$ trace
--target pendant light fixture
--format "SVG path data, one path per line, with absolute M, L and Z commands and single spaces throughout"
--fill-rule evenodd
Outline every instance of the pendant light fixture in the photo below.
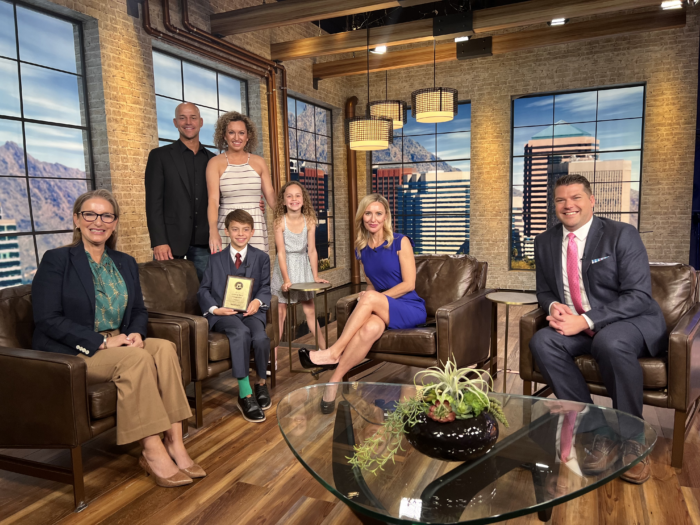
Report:
M 436 65 L 435 50 L 436 44 L 434 39 L 433 43 L 434 51 L 434 87 L 414 91 L 411 96 L 412 114 L 416 121 L 422 123 L 439 123 L 453 120 L 458 110 L 458 90 L 451 88 L 436 87 Z
M 400 100 L 388 100 L 388 69 L 385 72 L 385 100 L 374 101 L 369 103 L 369 111 L 371 116 L 387 117 L 392 119 L 393 123 L 393 130 L 401 129 L 405 124 L 407 120 L 407 104 Z
M 357 117 L 349 118 L 345 120 L 345 142 L 349 145 L 350 149 L 358 151 L 374 151 L 387 149 L 393 142 L 393 126 L 392 119 L 385 116 L 374 116 L 370 114 L 368 102 L 366 115 Z M 367 100 L 370 101 L 369 80 L 369 26 L 367 29 Z

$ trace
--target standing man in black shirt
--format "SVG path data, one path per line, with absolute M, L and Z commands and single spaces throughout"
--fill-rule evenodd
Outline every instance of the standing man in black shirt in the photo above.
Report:
M 209 255 L 209 227 L 207 217 L 207 200 L 206 169 L 208 161 L 216 155 L 200 145 L 199 133 L 203 123 L 198 107 L 191 103 L 182 103 L 177 106 L 173 121 L 181 137 L 173 143 L 152 150 L 149 155 L 145 177 L 147 223 L 155 260 L 164 260 L 184 257 L 194 262 L 200 281 L 207 266 Z

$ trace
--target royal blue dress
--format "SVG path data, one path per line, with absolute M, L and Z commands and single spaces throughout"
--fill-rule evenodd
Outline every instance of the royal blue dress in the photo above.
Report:
M 387 248 L 387 242 L 374 249 L 367 246 L 361 251 L 361 261 L 364 267 L 364 271 L 377 292 L 383 292 L 403 282 L 398 253 L 401 248 L 401 243 L 404 235 L 395 233 L 392 245 Z M 427 315 L 424 300 L 418 296 L 414 290 L 397 299 L 387 296 L 389 305 L 389 329 L 397 329 L 412 328 L 426 322 Z

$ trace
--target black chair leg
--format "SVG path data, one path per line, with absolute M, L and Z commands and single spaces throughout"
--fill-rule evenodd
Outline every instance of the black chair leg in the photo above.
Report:
M 276 360 L 273 362 L 270 358 L 270 361 L 269 366 L 271 375 L 270 376 L 270 385 L 271 389 L 274 389 L 276 385 Z
M 203 408 L 202 393 L 202 381 L 194 381 L 195 399 L 195 428 L 201 428 L 203 425 Z
M 182 426 L 182 431 L 183 439 L 187 438 L 189 435 L 189 424 L 187 419 L 185 419 L 181 422 Z
M 85 501 L 85 496 L 83 472 L 82 453 L 81 446 L 78 446 L 71 449 L 72 471 L 73 480 L 72 481 L 73 487 L 75 508 L 74 512 L 78 513 L 87 508 Z

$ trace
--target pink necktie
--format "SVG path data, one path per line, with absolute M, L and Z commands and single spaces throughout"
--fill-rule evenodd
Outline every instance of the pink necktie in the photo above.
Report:
M 561 460 L 565 463 L 568 459 L 572 448 L 574 425 L 577 413 L 574 411 L 570 411 L 565 414 L 560 435 L 560 446 Z
M 567 251 L 567 269 L 569 289 L 573 304 L 576 311 L 579 315 L 583 314 L 584 312 L 582 305 L 580 286 L 579 282 L 578 261 L 578 251 L 576 243 L 574 239 L 575 235 L 574 233 L 569 233 L 568 236 L 569 239 Z M 583 331 L 588 335 L 592 337 L 594 336 L 594 331 L 587 329 Z

